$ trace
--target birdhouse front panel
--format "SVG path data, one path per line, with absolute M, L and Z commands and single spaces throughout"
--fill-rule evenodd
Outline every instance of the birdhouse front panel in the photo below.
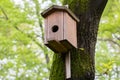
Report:
M 77 33 L 76 28 L 76 22 L 73 18 L 72 19 L 70 15 L 69 17 L 69 14 L 65 12 L 64 13 L 64 39 L 68 40 L 73 46 L 77 48 L 77 37 L 76 33 L 77 35 L 76 31 Z
M 77 38 L 76 23 L 80 21 L 79 20 L 69 9 L 64 6 L 60 6 L 54 5 L 52 6 L 43 12 L 42 15 L 45 19 L 45 40 L 44 38 L 45 45 L 46 45 L 55 52 L 60 53 L 64 53 L 68 51 L 74 47 L 77 48 Z
M 46 23 L 47 21 L 45 28 L 46 32 L 45 30 L 46 34 L 46 41 L 54 40 L 59 41 L 59 40 L 63 40 L 63 12 L 59 11 L 57 11 L 51 14 L 46 18 Z

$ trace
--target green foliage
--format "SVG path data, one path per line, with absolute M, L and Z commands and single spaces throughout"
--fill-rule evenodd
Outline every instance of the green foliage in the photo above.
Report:
M 51 65 L 52 58 L 53 52 L 46 48 L 43 43 L 43 28 L 42 23 L 43 25 L 43 19 L 40 15 L 43 9 L 44 9 L 53 4 L 59 4 L 58 0 L 29 0 L 31 1 L 25 0 L 21 0 L 21 4 L 18 4 L 17 0 L 0 0 L 0 80 L 48 80 L 50 67 Z M 120 4 L 119 6 L 120 2 L 119 0 L 109 0 L 106 8 L 102 17 L 98 34 L 98 40 L 96 48 L 96 80 L 108 80 L 106 79 L 113 80 L 119 80 L 120 76 L 120 69 L 119 71 L 120 65 L 120 38 L 119 33 L 120 35 L 120 28 L 119 23 L 120 25 Z M 63 4 L 70 4 L 74 1 L 73 7 L 75 7 L 77 3 L 77 0 L 60 0 L 61 1 L 65 3 Z M 86 3 L 87 6 L 87 0 L 81 0 L 81 3 L 78 4 Z M 54 63 L 59 63 L 64 64 L 64 62 L 61 62 L 62 60 L 59 60 Z M 55 55 L 54 58 L 59 58 L 59 55 Z M 65 77 L 63 76 L 59 78 L 61 80 Z M 81 51 L 84 51 L 84 48 L 80 48 Z M 60 66 L 64 66 L 65 65 L 58 65 L 54 67 L 56 67 Z M 44 7 L 43 7 L 46 3 L 50 3 Z M 46 63 L 46 59 L 48 59 L 49 63 Z M 87 9 L 79 9 L 83 11 Z M 48 58 L 45 58 L 47 54 Z M 74 63 L 78 61 L 76 59 Z M 60 69 L 63 70 L 63 67 Z M 85 67 L 83 65 L 83 67 L 81 69 Z M 56 76 L 60 76 L 62 75 L 58 75 Z M 76 68 L 77 70 L 77 67 L 73 67 Z M 56 69 L 55 71 L 52 72 L 56 72 Z M 79 57 L 78 60 L 80 59 Z M 87 66 L 90 64 L 86 65 Z M 75 73 L 78 71 L 74 72 Z
M 39 12 L 36 11 L 41 11 L 41 7 L 39 5 L 38 0 L 35 0 L 35 2 L 31 1 L 31 3 L 26 0 L 21 0 L 21 3 L 19 4 L 14 3 L 17 1 L 7 0 L 1 0 L 0 3 L 0 80 L 37 80 L 48 79 L 49 71 L 50 67 L 51 59 L 49 61 L 49 57 L 53 57 L 52 56 L 51 53 L 53 52 L 49 51 L 45 46 L 43 46 L 43 42 L 41 38 L 43 35 L 41 30 L 42 26 L 42 20 L 41 16 L 38 16 Z M 48 57 L 48 58 L 47 58 L 49 62 L 47 64 L 46 61 L 46 54 Z M 49 54 L 48 55 L 48 50 L 49 52 Z M 21 4 L 22 3 L 24 4 Z M 35 5 L 37 6 L 34 6 Z
M 120 4 L 119 0 L 109 0 L 107 5 L 104 11 L 104 13 L 101 19 L 99 30 L 97 46 L 96 51 L 96 76 L 97 74 L 96 79 L 99 80 L 103 80 L 107 79 L 112 80 L 118 80 L 120 77 L 120 73 L 117 72 L 120 72 L 118 69 L 120 68 L 120 53 L 119 55 L 120 51 L 120 41 L 119 37 L 120 39 L 119 33 L 120 35 L 120 25 L 119 27 L 120 21 L 120 15 L 119 11 L 120 13 L 120 7 L 119 9 L 120 5 L 118 4 Z

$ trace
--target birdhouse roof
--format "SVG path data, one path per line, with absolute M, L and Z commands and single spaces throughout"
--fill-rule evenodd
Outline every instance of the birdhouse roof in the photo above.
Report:
M 75 21 L 79 22 L 79 20 L 74 14 L 71 10 L 64 6 L 60 6 L 54 5 L 52 6 L 41 13 L 41 15 L 45 18 L 51 14 L 56 11 L 64 11 L 68 13 Z

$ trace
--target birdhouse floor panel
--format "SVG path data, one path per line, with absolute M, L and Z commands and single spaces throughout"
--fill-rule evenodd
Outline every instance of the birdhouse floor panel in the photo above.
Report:
M 73 48 L 74 46 L 67 40 L 61 40 L 60 43 L 65 46 L 68 50 Z
M 48 44 L 44 44 L 47 46 L 56 53 L 66 53 L 67 52 L 74 47 L 69 41 L 65 40 L 58 41 L 54 40 L 50 40 L 52 41 L 48 41 Z
M 47 46 L 52 50 L 57 53 L 64 53 L 68 51 L 68 49 L 59 42 L 54 40 L 51 40 L 50 42 L 49 40 Z

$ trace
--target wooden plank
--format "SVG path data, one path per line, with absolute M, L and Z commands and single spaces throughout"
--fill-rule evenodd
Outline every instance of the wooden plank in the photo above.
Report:
M 48 45 L 47 46 L 52 50 L 57 53 L 64 53 L 68 52 L 68 49 L 65 47 L 59 42 L 55 40 L 50 40 L 52 41 L 48 41 Z
M 67 53 L 66 54 L 65 62 L 66 68 L 66 79 L 72 78 L 71 77 L 71 61 L 70 57 L 71 59 L 70 52 L 69 52 Z
M 75 21 L 68 15 L 69 14 L 64 12 L 64 23 L 65 21 L 64 26 L 64 39 L 68 40 L 76 49 L 77 47 L 77 34 L 76 25 L 76 21 Z
M 64 44 L 64 48 L 65 47 L 69 50 L 73 48 L 74 47 L 75 48 L 68 40 L 64 39 L 65 40 L 61 40 L 60 42 L 63 46 Z
M 48 30 L 48 17 L 46 17 L 46 19 L 44 21 L 44 26 L 45 24 L 44 29 L 44 44 L 49 44 L 47 42 Z
M 63 12 L 57 11 L 56 12 L 51 14 L 50 16 L 49 14 L 48 21 L 48 32 L 47 41 L 54 40 L 63 40 Z M 57 32 L 53 32 L 52 29 L 54 26 L 58 26 L 58 31 Z

